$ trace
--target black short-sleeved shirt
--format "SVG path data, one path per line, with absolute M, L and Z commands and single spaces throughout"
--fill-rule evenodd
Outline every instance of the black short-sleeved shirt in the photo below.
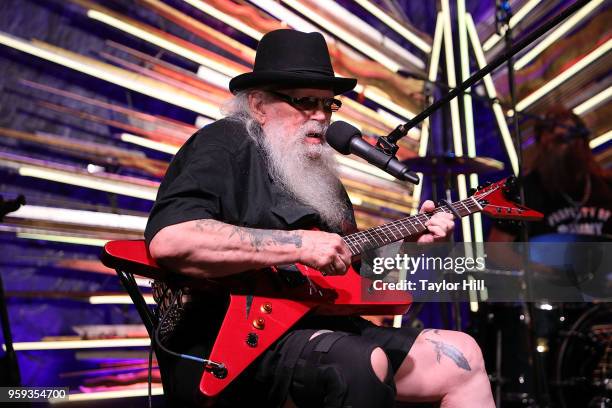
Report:
M 331 230 L 322 221 L 314 209 L 294 199 L 272 180 L 267 170 L 265 155 L 260 147 L 249 137 L 243 124 L 236 120 L 222 119 L 199 130 L 186 142 L 173 159 L 161 184 L 145 230 L 145 238 L 148 245 L 157 232 L 167 226 L 198 219 L 216 219 L 233 225 L 272 229 L 299 229 L 315 227 L 325 230 Z M 347 196 L 347 224 L 354 227 L 355 223 Z
M 527 206 L 544 214 L 544 219 L 539 222 L 528 222 L 527 225 L 529 237 L 547 234 L 557 234 L 561 233 L 599 236 L 604 235 L 612 235 L 612 187 L 609 182 L 602 178 L 591 175 L 591 194 L 584 204 L 577 206 L 570 202 L 567 198 L 558 193 L 550 193 L 545 189 L 543 180 L 537 171 L 533 171 L 523 178 L 525 201 Z M 497 226 L 508 233 L 519 234 L 518 227 L 501 222 Z

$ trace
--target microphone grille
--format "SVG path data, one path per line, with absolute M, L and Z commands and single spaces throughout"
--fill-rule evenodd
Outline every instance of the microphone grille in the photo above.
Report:
M 346 155 L 350 154 L 350 142 L 353 137 L 360 137 L 361 133 L 357 128 L 344 121 L 334 121 L 329 127 L 326 134 L 326 140 L 330 146 L 342 154 Z

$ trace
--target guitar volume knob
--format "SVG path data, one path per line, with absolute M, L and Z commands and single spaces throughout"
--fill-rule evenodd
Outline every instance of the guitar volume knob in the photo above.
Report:
M 255 328 L 260 330 L 264 329 L 265 325 L 265 319 L 263 318 L 257 318 L 255 319 L 254 319 L 252 324 Z
M 271 303 L 265 303 L 261 305 L 260 309 L 262 313 L 264 313 L 268 314 L 272 312 L 272 307 Z

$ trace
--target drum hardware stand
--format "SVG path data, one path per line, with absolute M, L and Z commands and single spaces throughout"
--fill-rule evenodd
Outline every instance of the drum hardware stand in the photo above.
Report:
M 445 83 L 440 81 L 432 81 L 422 75 L 408 71 L 405 71 L 400 69 L 399 74 L 405 77 L 413 78 L 422 81 L 426 84 L 425 96 L 431 96 L 428 90 L 430 84 L 446 91 L 451 91 L 456 88 L 451 87 Z M 484 102 L 491 106 L 495 103 L 499 105 L 506 110 L 513 109 L 511 105 L 504 102 L 497 97 L 491 98 L 485 95 L 478 94 L 475 90 L 466 90 L 461 93 L 464 95 L 468 95 L 473 99 Z M 545 121 L 546 117 L 537 114 L 520 111 L 521 112 L 513 112 L 516 114 L 527 119 L 531 119 Z
M 522 304 L 523 311 L 527 328 L 527 341 L 529 352 L 529 358 L 533 374 L 537 405 L 541 404 L 546 407 L 550 406 L 551 401 L 542 360 L 536 349 L 536 332 L 533 303 L 527 301 Z M 513 136 L 518 164 L 518 179 L 522 181 L 523 175 L 522 139 L 519 122 L 519 116 L 516 111 L 517 96 L 513 54 L 506 61 L 509 92 L 511 97 L 510 106 L 513 113 L 512 118 Z M 513 42 L 513 32 L 510 22 L 512 15 L 511 5 L 508 0 L 496 0 L 496 23 L 498 34 L 503 35 L 506 53 L 510 53 Z M 527 228 L 527 223 L 521 223 L 520 237 L 524 247 L 522 252 L 523 266 L 528 264 L 528 251 L 526 247 L 529 239 Z M 524 267 L 525 273 L 523 282 L 525 286 L 527 299 L 530 299 L 531 281 L 529 271 Z M 520 203 L 525 206 L 525 199 L 523 183 L 518 183 Z M 501 369 L 501 364 L 496 369 Z M 502 384 L 498 384 L 498 389 Z
M 0 380 L 3 386 L 21 386 L 20 372 L 16 353 L 13 344 L 13 340 L 10 325 L 7 306 L 2 278 L 2 274 L 0 272 L 0 322 L 2 325 L 2 332 L 6 350 L 6 354 L 3 359 L 6 365 L 5 370 L 0 370 L 5 372 L 7 376 L 2 376 Z M 16 199 L 5 201 L 0 194 L 0 222 L 2 222 L 5 215 L 16 210 L 26 203 L 24 195 L 19 195 Z
M 496 329 L 496 346 L 495 350 L 496 356 L 495 372 L 494 376 L 496 377 L 497 381 L 496 381 L 494 397 L 495 397 L 495 407 L 501 407 L 501 393 L 504 380 L 502 376 L 502 333 L 500 329 Z
M 431 197 L 436 206 L 445 205 L 452 209 L 449 203 L 452 202 L 452 170 L 449 168 L 444 172 L 436 170 L 430 172 L 432 193 Z M 443 328 L 461 330 L 460 306 L 458 301 L 452 300 L 450 310 L 445 302 L 440 302 L 440 317 Z M 434 93 L 433 85 L 440 90 L 448 91 L 450 88 L 447 84 L 437 81 L 430 81 L 416 74 L 410 74 L 410 76 L 417 77 L 425 81 L 425 100 L 426 108 L 433 101 Z M 441 110 L 442 122 L 442 146 L 443 156 L 450 156 L 448 143 L 450 138 L 448 134 L 449 124 L 449 111 L 447 106 Z M 439 189 L 440 181 L 444 191 L 442 200 L 439 197 Z M 452 246 L 455 238 L 451 236 L 450 239 Z M 439 168 L 444 169 L 444 163 L 441 163 Z

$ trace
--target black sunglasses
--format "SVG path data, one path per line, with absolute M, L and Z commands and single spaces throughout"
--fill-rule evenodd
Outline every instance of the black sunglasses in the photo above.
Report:
M 274 91 L 269 91 L 269 93 L 290 104 L 297 109 L 307 111 L 312 111 L 318 109 L 322 102 L 322 105 L 325 112 L 335 112 L 339 110 L 343 103 L 339 100 L 334 98 L 300 97 L 298 98 Z

